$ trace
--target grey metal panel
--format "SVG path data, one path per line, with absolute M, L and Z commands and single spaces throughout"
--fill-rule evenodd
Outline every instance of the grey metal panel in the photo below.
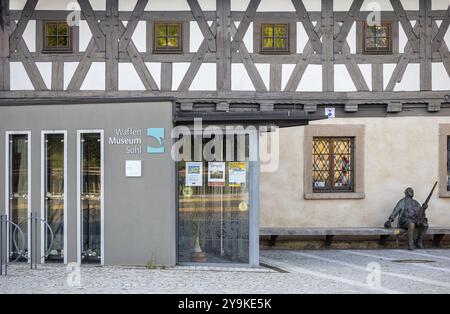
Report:
M 105 133 L 105 179 L 105 215 L 104 219 L 105 233 L 105 264 L 110 265 L 146 265 L 154 255 L 157 265 L 175 266 L 175 191 L 173 162 L 170 153 L 171 142 L 170 133 L 172 126 L 172 102 L 147 103 L 115 103 L 67 104 L 63 101 L 58 104 L 48 105 L 5 106 L 0 108 L 0 123 L 1 127 L 0 138 L 4 142 L 4 131 L 9 130 L 30 130 L 32 135 L 32 144 L 31 193 L 33 210 L 39 210 L 41 197 L 40 138 L 42 130 L 67 130 L 68 137 L 67 202 L 68 262 L 75 262 L 77 258 L 77 216 L 79 212 L 77 208 L 77 149 L 77 130 L 102 129 Z M 126 154 L 124 146 L 109 145 L 108 137 L 115 135 L 114 128 L 131 127 L 146 131 L 149 127 L 165 127 L 166 140 L 164 142 L 166 153 L 159 155 L 150 155 L 146 153 L 135 155 Z M 125 178 L 125 161 L 129 159 L 143 160 L 143 178 Z M 0 144 L 0 163 L 4 165 L 5 146 Z M 146 132 L 142 132 L 143 145 L 147 145 Z M 0 167 L 0 176 L 4 176 L 4 167 Z M 0 188 L 0 197 L 5 193 Z

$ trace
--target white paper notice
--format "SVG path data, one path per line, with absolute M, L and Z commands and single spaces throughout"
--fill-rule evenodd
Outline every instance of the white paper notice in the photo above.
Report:
M 141 177 L 142 175 L 142 164 L 141 160 L 126 160 L 126 168 L 125 166 L 126 177 Z
M 225 162 L 209 162 L 208 165 L 208 186 L 225 186 Z
M 185 185 L 188 186 L 202 186 L 203 184 L 202 180 L 203 176 L 203 166 L 202 162 L 186 162 L 186 180 Z

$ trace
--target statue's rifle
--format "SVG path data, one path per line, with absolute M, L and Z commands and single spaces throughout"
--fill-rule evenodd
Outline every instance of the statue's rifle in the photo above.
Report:
M 437 181 L 436 181 L 433 187 L 424 203 L 422 205 L 419 211 L 418 216 L 420 222 L 423 223 L 423 221 L 425 217 L 425 211 L 428 206 L 428 204 L 431 198 L 438 183 Z

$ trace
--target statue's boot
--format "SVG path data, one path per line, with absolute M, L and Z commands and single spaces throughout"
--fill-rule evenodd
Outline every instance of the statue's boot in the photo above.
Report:
M 426 228 L 422 226 L 418 228 L 418 235 L 416 241 L 415 239 L 415 244 L 416 248 L 423 249 L 424 249 L 423 243 L 423 239 L 426 232 Z
M 407 234 L 408 240 L 408 250 L 413 250 L 415 249 L 414 236 L 415 224 L 413 223 L 409 223 L 408 226 Z

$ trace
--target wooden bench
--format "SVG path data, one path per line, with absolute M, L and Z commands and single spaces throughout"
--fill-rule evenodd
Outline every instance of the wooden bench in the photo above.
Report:
M 273 246 L 279 236 L 325 236 L 325 246 L 330 246 L 335 236 L 380 236 L 379 244 L 384 245 L 390 236 L 395 236 L 397 241 L 400 236 L 406 233 L 405 229 L 395 228 L 319 228 L 294 228 L 290 227 L 284 228 L 261 227 L 260 230 L 260 236 L 270 236 L 269 242 Z M 446 235 L 450 234 L 450 228 L 440 228 L 430 227 L 427 232 L 428 235 L 433 235 L 433 246 L 439 247 L 441 242 Z

